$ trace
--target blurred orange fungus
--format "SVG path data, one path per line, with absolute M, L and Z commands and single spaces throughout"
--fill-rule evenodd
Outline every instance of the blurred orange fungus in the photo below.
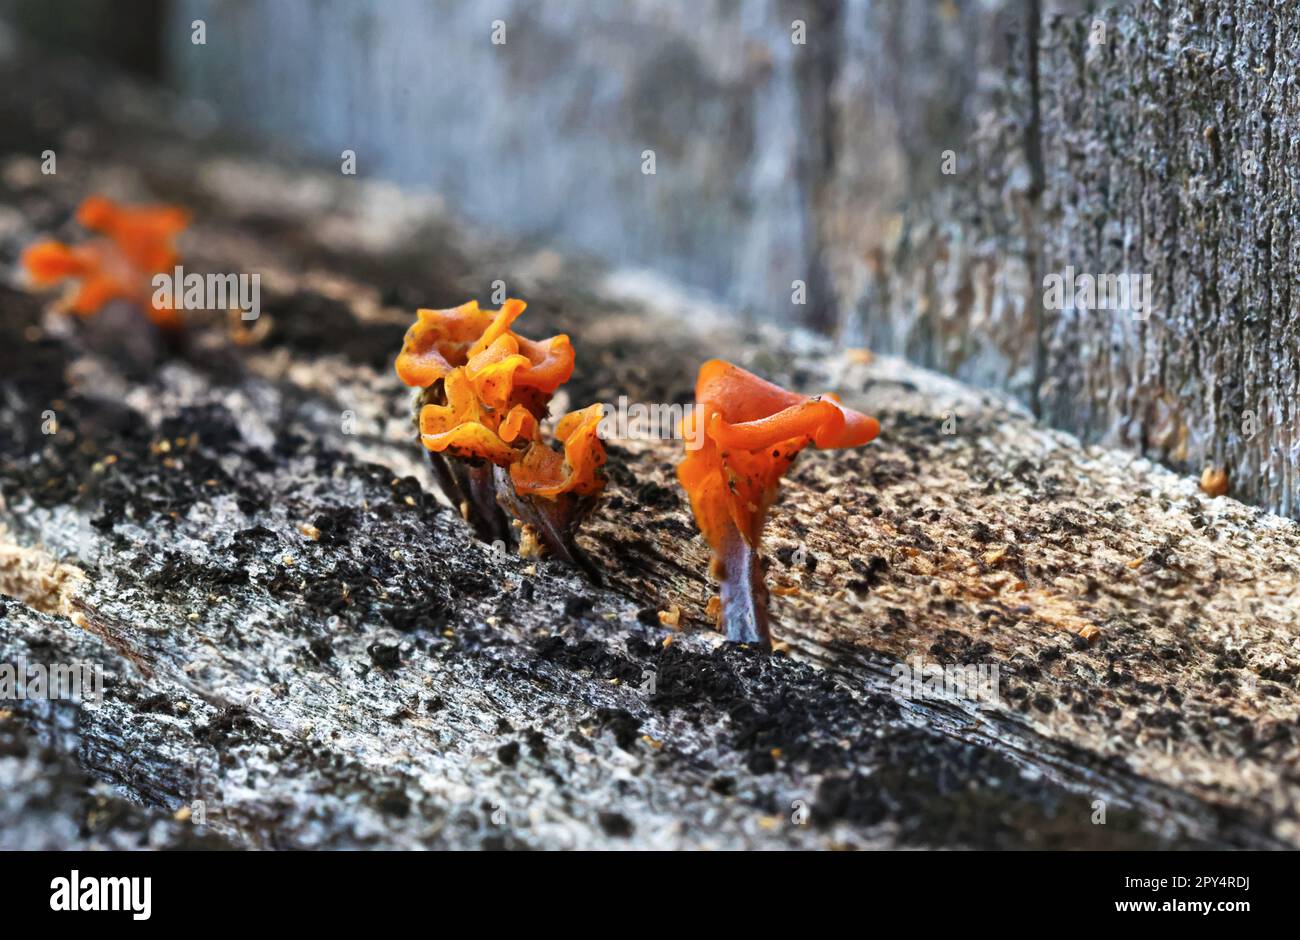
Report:
M 171 306 L 156 302 L 151 281 L 156 274 L 171 273 L 180 258 L 174 244 L 176 236 L 189 224 L 186 211 L 170 206 L 124 207 L 104 197 L 95 195 L 88 197 L 77 211 L 77 221 L 85 228 L 101 236 L 74 246 L 51 240 L 32 245 L 22 254 L 22 263 L 35 288 L 48 288 L 69 279 L 78 283 L 68 302 L 68 309 L 81 316 L 91 316 L 112 300 L 126 300 L 145 310 L 152 321 L 162 327 L 177 328 L 181 323 L 180 313 Z

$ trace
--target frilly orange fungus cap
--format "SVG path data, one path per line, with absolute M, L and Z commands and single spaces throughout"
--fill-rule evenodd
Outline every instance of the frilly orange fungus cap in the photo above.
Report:
M 553 393 L 574 373 L 575 355 L 570 339 L 562 334 L 537 342 L 515 334 L 510 328 L 526 307 L 521 300 L 507 299 L 499 311 L 482 311 L 475 300 L 448 310 L 419 310 L 395 365 L 399 376 L 407 385 L 428 388 L 441 380 L 445 404 L 424 404 L 419 415 L 421 439 L 431 451 L 466 460 L 482 459 L 509 469 L 518 494 L 553 499 L 562 494 L 591 495 L 603 488 L 604 448 L 596 432 L 603 410 L 599 404 L 567 415 L 557 425 L 556 436 L 564 448 L 563 456 L 542 442 L 539 422 Z
M 511 332 L 510 327 L 526 308 L 524 301 L 509 298 L 498 311 L 483 311 L 475 300 L 446 310 L 420 309 L 417 313 L 417 321 L 407 332 L 402 351 L 396 362 L 397 373 L 404 383 L 413 387 L 429 387 L 457 367 L 469 365 L 475 382 L 487 387 L 509 374 L 511 388 L 532 388 L 549 395 L 570 378 L 574 368 L 574 351 L 568 336 L 562 334 L 537 343 Z
M 427 404 L 420 409 L 419 418 L 421 438 L 426 447 L 432 451 L 463 459 L 482 458 L 500 466 L 508 466 L 518 458 L 518 452 L 498 434 L 500 417 L 480 401 L 463 367 L 459 367 L 447 375 L 445 386 L 447 405 Z M 512 421 L 512 427 L 518 427 L 524 419 L 507 415 L 507 421 Z
M 586 408 L 567 414 L 556 426 L 556 436 L 563 446 L 563 457 L 546 445 L 535 441 L 527 450 L 522 460 L 510 466 L 510 474 L 517 493 L 552 498 L 568 491 L 578 496 L 598 493 L 605 485 L 601 470 L 606 458 L 605 450 L 598 436 L 598 428 L 603 415 L 603 405 L 594 404 Z
M 402 381 L 411 387 L 427 387 L 444 378 L 454 368 L 467 362 L 471 349 L 480 339 L 493 321 L 493 312 L 481 310 L 475 300 L 456 307 L 443 310 L 421 309 L 417 311 L 417 321 L 409 329 L 404 340 L 403 348 L 396 361 L 396 370 Z M 521 301 L 507 301 L 507 308 L 513 303 L 523 306 Z

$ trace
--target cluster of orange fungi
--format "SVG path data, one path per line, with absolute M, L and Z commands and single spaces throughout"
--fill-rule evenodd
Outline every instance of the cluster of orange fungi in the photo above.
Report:
M 161 273 L 171 274 L 180 257 L 175 247 L 176 236 L 188 225 L 188 214 L 180 208 L 169 206 L 125 207 L 99 195 L 87 197 L 75 214 L 79 225 L 99 236 L 73 246 L 56 241 L 39 242 L 26 249 L 21 260 L 34 287 L 47 288 L 70 280 L 75 286 L 67 301 L 67 308 L 81 316 L 91 316 L 113 300 L 125 300 L 144 310 L 156 325 L 175 330 L 182 324 L 179 311 L 158 301 L 152 286 L 154 276 Z
M 484 311 L 473 301 L 448 310 L 420 310 L 395 365 L 403 382 L 419 389 L 418 426 L 443 489 L 486 541 L 506 537 L 504 507 L 556 554 L 583 564 L 572 538 L 603 487 L 605 452 L 598 434 L 604 408 L 599 403 L 564 416 L 555 428 L 563 455 L 542 441 L 540 429 L 552 395 L 573 374 L 575 353 L 567 335 L 534 342 L 510 330 L 526 304 L 509 299 L 499 311 Z M 789 392 L 721 359 L 703 364 L 696 385 L 696 408 L 687 419 L 700 425 L 683 429 L 683 438 L 700 446 L 689 447 L 677 470 L 700 530 L 713 551 L 713 572 L 720 582 L 717 623 L 730 640 L 770 648 L 768 597 L 760 561 L 761 535 L 767 511 L 776 499 L 781 478 L 804 447 L 845 448 L 866 444 L 880 432 L 877 420 L 846 407 L 832 394 L 809 397 Z
M 604 485 L 605 450 L 597 432 L 604 411 L 599 403 L 563 416 L 554 428 L 562 453 L 543 441 L 542 426 L 553 394 L 572 376 L 575 360 L 573 347 L 566 334 L 535 342 L 511 329 L 527 305 L 509 298 L 498 311 L 482 310 L 475 300 L 446 310 L 420 309 L 395 363 L 403 383 L 421 390 L 417 419 L 421 440 L 428 450 L 441 487 L 484 540 L 510 542 L 513 538 L 506 509 L 536 540 L 556 554 L 581 565 L 584 561 L 572 540 L 578 524 L 589 513 Z
M 604 408 L 598 403 L 563 416 L 554 429 L 559 451 L 543 440 L 542 428 L 553 395 L 571 377 L 576 359 L 571 341 L 561 334 L 537 342 L 511 329 L 527 305 L 509 298 L 498 311 L 483 310 L 473 301 L 445 310 L 420 309 L 395 364 L 402 382 L 419 390 L 417 423 L 440 487 L 460 508 L 481 539 L 511 544 L 527 535 L 557 556 L 593 571 L 573 541 L 579 524 L 588 516 L 605 484 L 605 450 L 598 434 Z M 781 478 L 804 447 L 843 448 L 865 445 L 880 432 L 877 420 L 845 407 L 831 394 L 809 397 L 790 392 L 717 358 L 702 365 L 696 383 L 696 408 L 686 420 L 699 423 L 682 431 L 689 446 L 677 470 L 700 531 L 713 551 L 713 573 L 720 583 L 717 624 L 731 640 L 770 648 L 768 597 L 760 558 L 761 536 L 768 509 L 776 499 Z M 153 275 L 171 271 L 178 259 L 174 238 L 189 222 L 184 210 L 168 206 L 128 208 L 94 195 L 77 210 L 79 224 L 100 236 L 73 247 L 53 240 L 30 246 L 21 259 L 35 286 L 46 287 L 68 280 L 77 282 L 66 306 L 85 317 L 117 298 L 137 304 L 158 325 L 173 329 L 181 325 L 178 311 L 158 305 L 151 290 Z

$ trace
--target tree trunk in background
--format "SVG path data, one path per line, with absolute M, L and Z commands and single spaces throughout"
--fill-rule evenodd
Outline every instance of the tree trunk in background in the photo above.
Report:
M 764 2 L 502 3 L 498 13 L 469 4 L 390 3 L 371 9 L 344 2 L 177 0 L 168 31 L 174 72 L 183 86 L 233 118 L 332 158 L 355 149 L 360 174 L 434 187 L 476 223 L 661 271 L 768 320 L 809 324 L 1020 398 L 1049 423 L 1195 471 L 1210 463 L 1228 468 L 1233 495 L 1294 516 L 1300 513 L 1296 422 L 1297 322 L 1292 301 L 1299 123 L 1295 77 L 1300 14 L 1290 0 L 1234 0 L 1106 5 L 1074 0 Z M 1144 320 L 1119 311 L 1044 310 L 1043 277 L 1071 265 L 1079 274 L 1150 274 L 1154 307 Z M 208 46 L 190 44 L 189 23 L 206 19 Z M 506 45 L 492 43 L 493 19 L 505 23 Z M 655 174 L 642 173 L 646 149 L 655 151 Z M 806 44 L 791 41 L 796 19 L 806 27 Z
M 1070 262 L 1098 271 L 1143 271 L 1152 274 L 1155 310 L 1147 321 L 1058 313 L 1046 329 L 1042 414 L 1049 422 L 1085 433 L 1086 437 L 1137 449 L 1194 471 L 1204 462 L 1227 466 L 1234 495 L 1292 515 L 1300 515 L 1296 425 L 1298 322 L 1293 286 L 1300 268 L 1294 230 L 1300 187 L 1300 8 L 1292 2 L 1213 1 L 1175 4 L 1141 3 L 1133 16 L 1109 17 L 1108 44 L 1089 51 L 1084 24 L 1066 20 L 1050 25 L 1043 42 L 1043 154 L 1046 179 L 1041 230 L 1048 271 Z

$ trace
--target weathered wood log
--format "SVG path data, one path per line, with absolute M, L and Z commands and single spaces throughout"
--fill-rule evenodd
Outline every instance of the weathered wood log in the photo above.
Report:
M 1300 515 L 1300 455 L 1294 402 L 1300 389 L 1298 316 L 1292 288 L 1299 269 L 1294 241 L 1297 117 L 1295 75 L 1300 13 L 1294 4 L 1274 2 L 1096 3 L 1077 0 L 1027 0 L 1002 4 L 873 4 L 838 56 L 847 79 L 838 86 L 833 165 L 819 215 L 841 305 L 853 309 L 851 336 L 978 385 L 1010 391 L 1040 418 L 1092 441 L 1143 453 L 1185 472 L 1225 467 L 1233 495 L 1293 517 Z M 1069 271 L 1091 277 L 1146 276 L 1152 293 L 1147 309 L 1089 309 L 1049 304 L 1044 278 Z
M 146 124 L 98 124 L 76 68 L 6 72 L 18 99 L 32 81 L 90 132 L 70 141 L 56 177 L 41 177 L 26 149 L 3 156 L 3 257 L 60 226 L 91 188 L 182 202 L 197 214 L 182 247 L 193 270 L 260 272 L 268 333 L 259 347 L 234 348 L 223 319 L 194 317 L 185 349 L 143 370 L 12 282 L 0 291 L 0 661 L 99 662 L 108 677 L 102 702 L 5 703 L 2 740 L 40 741 L 62 769 L 45 775 L 0 755 L 9 805 L 34 805 L 51 779 L 76 792 L 81 771 L 162 827 L 150 845 L 183 840 L 165 815 L 204 819 L 203 837 L 251 847 L 1297 846 L 1297 634 L 1300 528 L 1229 499 L 1206 500 L 1189 478 L 1037 426 L 1021 407 L 884 356 L 867 363 L 804 333 L 737 332 L 732 321 L 654 281 L 472 236 L 449 215 L 392 190 L 163 138 L 153 121 L 160 103 L 124 86 Z M 805 454 L 788 481 L 767 532 L 775 635 L 789 650 L 770 657 L 725 645 L 707 628 L 708 558 L 672 473 L 681 442 L 628 440 L 611 443 L 610 489 L 578 540 L 602 570 L 603 587 L 558 562 L 501 557 L 437 499 L 391 360 L 414 308 L 482 296 L 497 276 L 530 301 L 529 332 L 569 331 L 579 352 L 570 401 L 688 401 L 698 363 L 718 353 L 791 388 L 841 391 L 847 403 L 881 418 L 882 438 L 863 451 Z M 998 695 L 983 700 L 899 685 L 899 665 L 997 667 Z M 66 833 L 90 824 L 85 805 L 63 798 L 47 810 Z M 141 822 L 107 823 L 94 837 L 112 845 L 138 835 Z M 0 844 L 31 844 L 6 810 Z M 10 112 L 19 149 L 41 134 Z

